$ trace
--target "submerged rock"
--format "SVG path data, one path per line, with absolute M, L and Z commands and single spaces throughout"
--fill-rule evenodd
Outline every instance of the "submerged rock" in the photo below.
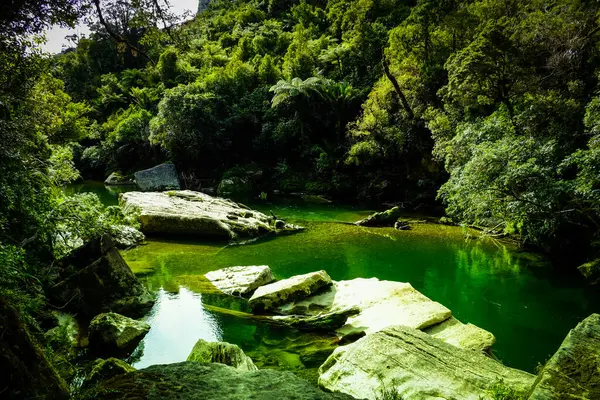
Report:
M 130 176 L 123 176 L 121 173 L 117 172 L 113 172 L 108 176 L 104 182 L 105 185 L 135 185 L 134 177 Z
M 91 317 L 99 313 L 109 311 L 136 315 L 145 313 L 153 304 L 154 298 L 145 287 L 135 276 L 116 248 L 113 240 L 108 234 L 91 241 L 56 263 L 61 272 L 62 281 L 51 287 L 47 293 L 52 302 L 60 307 L 84 317 Z
M 258 369 L 250 358 L 245 354 L 241 348 L 236 345 L 224 342 L 208 342 L 202 339 L 199 339 L 192 350 L 187 359 L 187 361 L 193 361 L 207 363 L 218 363 L 227 365 L 243 371 L 254 371 Z
M 344 311 L 321 314 L 314 316 L 291 315 L 287 316 L 276 316 L 268 317 L 275 323 L 290 327 L 302 331 L 328 332 L 332 332 L 345 325 L 349 317 L 352 315 L 358 314 L 360 311 L 357 307 Z
M 277 312 L 281 314 L 317 315 L 325 313 L 347 313 L 349 309 L 358 309 L 358 314 L 349 317 L 345 325 L 340 328 L 335 332 L 342 338 L 354 339 L 363 335 L 373 333 L 392 325 L 403 325 L 418 329 L 423 329 L 444 321 L 451 317 L 451 311 L 442 305 L 431 300 L 416 290 L 408 283 L 381 281 L 376 278 L 367 279 L 359 278 L 352 280 L 335 282 L 331 288 L 323 293 L 283 305 L 278 308 Z
M 135 399 L 158 400 L 168 399 L 186 400 L 190 399 L 215 400 L 234 400 L 245 399 L 268 400 L 280 399 L 291 400 L 352 400 L 352 397 L 342 394 L 327 393 L 299 378 L 290 372 L 271 370 L 243 371 L 221 364 L 213 363 L 184 362 L 167 365 L 157 365 L 116 377 L 101 384 L 97 390 L 87 395 L 98 400 Z
M 236 296 L 249 296 L 259 287 L 273 282 L 274 278 L 270 268 L 267 266 L 236 266 L 209 272 L 205 276 L 210 284 L 220 291 L 226 294 Z
M 366 218 L 356 222 L 355 224 L 359 226 L 374 227 L 380 227 L 387 226 L 392 227 L 398 220 L 402 213 L 401 208 L 397 206 L 382 212 L 377 212 L 371 215 Z
M 143 191 L 180 190 L 180 185 L 177 170 L 173 164 L 166 163 L 141 171 L 135 172 L 135 179 L 138 187 Z
M 117 376 L 136 371 L 136 369 L 124 361 L 116 358 L 110 358 L 106 359 L 97 359 L 93 364 L 89 373 L 82 384 L 82 387 L 89 387 Z
M 220 239 L 230 239 L 254 237 L 273 232 L 296 231 L 302 228 L 286 223 L 283 227 L 276 227 L 273 218 L 229 200 L 211 196 L 198 192 L 185 190 L 159 193 L 130 192 L 121 194 L 120 201 L 125 210 L 136 209 L 140 212 L 139 218 L 142 232 L 149 233 L 175 234 Z
M 395 391 L 406 400 L 445 399 L 478 400 L 491 398 L 488 392 L 491 386 L 501 380 L 505 386 L 515 391 L 516 395 L 525 395 L 536 377 L 525 372 L 509 368 L 491 359 L 480 353 L 455 347 L 418 330 L 402 326 L 395 326 L 367 336 L 354 343 L 337 348 L 320 369 L 319 385 L 327 390 L 349 394 L 357 398 L 374 400 L 380 398 L 384 390 Z
M 570 331 L 558 350 L 547 363 L 538 377 L 529 400 L 574 399 L 600 399 L 600 314 L 592 314 Z
M 261 311 L 272 310 L 279 306 L 291 301 L 297 301 L 315 294 L 321 291 L 332 284 L 332 280 L 326 272 L 322 270 L 320 271 L 296 276 L 267 285 L 259 287 L 250 299 L 249 303 L 252 308 L 257 311 Z
M 90 347 L 95 350 L 107 354 L 113 352 L 119 353 L 126 352 L 134 349 L 148 332 L 150 330 L 150 326 L 144 322 L 135 320 L 116 313 L 103 313 L 93 318 L 89 325 L 88 334 Z

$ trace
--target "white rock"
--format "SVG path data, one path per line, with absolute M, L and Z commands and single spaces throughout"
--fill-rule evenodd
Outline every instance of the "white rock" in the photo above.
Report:
M 258 311 L 271 310 L 285 303 L 303 299 L 317 293 L 332 284 L 332 280 L 326 272 L 322 270 L 320 271 L 296 276 L 267 285 L 259 287 L 250 299 L 249 304 L 253 309 Z
M 480 352 L 487 352 L 493 345 L 496 341 L 495 336 L 491 333 L 470 323 L 464 324 L 452 316 L 451 318 L 439 324 L 430 327 L 424 330 L 424 332 L 434 337 L 460 348 L 469 349 Z
M 458 348 L 418 330 L 401 326 L 394 326 L 366 336 L 351 344 L 337 348 L 320 369 L 319 385 L 329 391 L 345 393 L 357 398 L 374 400 L 380 398 L 384 389 L 397 392 L 405 400 L 445 399 L 452 400 L 472 400 L 491 399 L 489 388 L 500 380 L 521 395 L 526 394 L 536 377 L 525 372 L 509 368 L 477 352 L 471 350 Z
M 165 233 L 216 238 L 233 239 L 239 237 L 254 237 L 271 232 L 300 230 L 297 226 L 287 224 L 277 227 L 273 218 L 229 200 L 212 196 L 199 192 L 185 190 L 181 191 L 153 192 L 129 192 L 120 194 L 120 202 L 126 211 L 131 210 L 138 210 L 142 233 Z
M 245 296 L 249 295 L 259 287 L 273 282 L 274 280 L 271 270 L 268 266 L 236 266 L 209 272 L 205 276 L 216 288 L 226 294 L 236 296 Z
M 322 313 L 345 312 L 353 308 L 357 308 L 361 311 L 356 315 L 349 317 L 345 325 L 335 332 L 342 337 L 374 333 L 386 327 L 394 325 L 404 325 L 412 328 L 423 329 L 446 320 L 451 317 L 451 311 L 439 303 L 432 301 L 412 287 L 409 283 L 386 281 L 381 281 L 376 278 L 367 279 L 358 278 L 352 280 L 335 282 L 333 286 L 326 292 L 298 301 L 286 304 L 277 309 L 278 313 L 285 314 L 317 315 Z

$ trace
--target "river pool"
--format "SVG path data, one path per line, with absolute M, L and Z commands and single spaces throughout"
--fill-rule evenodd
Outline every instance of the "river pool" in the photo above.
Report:
M 152 328 L 130 360 L 139 368 L 158 363 L 167 363 L 185 360 L 197 339 L 220 340 L 238 344 L 261 366 L 297 370 L 314 369 L 336 343 L 333 337 L 302 334 L 291 330 L 267 326 L 221 311 L 223 300 L 209 297 L 198 290 L 198 277 L 211 270 L 238 265 L 269 265 L 277 279 L 323 269 L 335 280 L 376 277 L 380 279 L 408 282 L 427 296 L 451 309 L 455 317 L 466 323 L 470 322 L 492 332 L 497 338 L 493 353 L 505 364 L 532 372 L 555 351 L 569 330 L 593 312 L 600 312 L 600 290 L 587 287 L 579 276 L 558 274 L 540 257 L 494 241 L 465 239 L 462 228 L 428 224 L 415 224 L 411 231 L 399 231 L 389 228 L 366 228 L 344 223 L 358 220 L 373 211 L 348 206 L 307 204 L 299 201 L 257 202 L 252 207 L 303 226 L 307 229 L 297 234 L 265 238 L 246 245 L 230 245 L 220 242 L 157 238 L 149 238 L 148 244 L 122 253 L 132 269 L 158 296 L 158 301 L 147 318 Z M 99 195 L 105 204 L 116 204 L 117 189 L 107 189 L 97 183 L 72 186 L 70 192 L 90 191 Z M 242 302 L 226 307 L 244 309 Z

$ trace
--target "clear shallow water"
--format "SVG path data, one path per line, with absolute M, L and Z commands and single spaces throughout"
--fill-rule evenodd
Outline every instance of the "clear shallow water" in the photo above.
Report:
M 493 242 L 465 241 L 460 228 L 417 223 L 411 231 L 398 231 L 386 228 L 364 228 L 341 223 L 355 221 L 370 212 L 341 206 L 284 203 L 272 204 L 259 203 L 251 206 L 307 227 L 306 231 L 292 235 L 266 238 L 245 246 L 229 246 L 225 243 L 157 239 L 151 239 L 146 245 L 123 254 L 132 269 L 159 295 L 159 301 L 147 319 L 153 328 L 142 343 L 134 363 L 138 368 L 158 363 L 178 362 L 185 359 L 198 338 L 226 341 L 240 345 L 261 366 L 277 366 L 290 369 L 314 368 L 325 355 L 312 356 L 317 348 L 331 348 L 332 338 L 303 334 L 273 327 L 225 313 L 213 306 L 239 308 L 241 304 L 224 304 L 227 300 L 200 294 L 200 276 L 208 271 L 235 265 L 269 265 L 278 279 L 324 269 L 336 280 L 366 277 L 408 282 L 430 298 L 450 308 L 459 320 L 477 325 L 496 334 L 495 354 L 507 365 L 531 371 L 555 352 L 569 330 L 589 314 L 600 311 L 600 295 L 596 289 L 587 288 L 577 276 L 557 276 L 537 257 Z

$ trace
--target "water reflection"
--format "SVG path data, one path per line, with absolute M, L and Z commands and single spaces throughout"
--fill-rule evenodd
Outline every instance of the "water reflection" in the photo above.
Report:
M 158 292 L 158 299 L 146 321 L 152 327 L 132 357 L 137 358 L 132 365 L 137 368 L 142 368 L 156 364 L 165 364 L 184 361 L 199 338 L 209 341 L 221 341 L 223 333 L 215 317 L 204 309 L 202 305 L 202 295 L 193 293 L 184 288 L 180 288 L 177 294 L 170 293 L 161 288 Z

